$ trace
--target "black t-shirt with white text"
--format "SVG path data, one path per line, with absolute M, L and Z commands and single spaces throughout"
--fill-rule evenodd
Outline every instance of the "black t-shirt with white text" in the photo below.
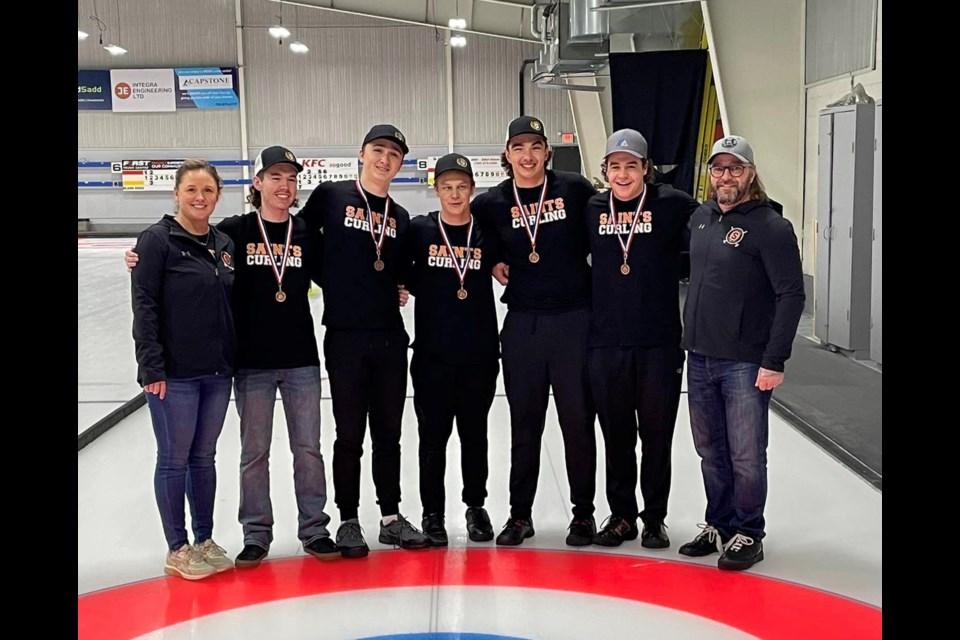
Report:
M 532 250 L 530 238 L 515 199 L 512 179 L 507 180 L 474 199 L 471 209 L 484 225 L 496 229 L 502 261 L 509 265 L 509 282 L 502 300 L 513 310 L 543 313 L 557 313 L 588 307 L 590 298 L 590 269 L 586 260 L 589 250 L 584 228 L 585 204 L 597 192 L 585 178 L 576 173 L 546 171 L 547 190 L 536 240 L 536 249 L 539 259 L 535 264 L 530 261 Z M 532 232 L 542 187 L 516 189 Z
M 365 192 L 372 213 L 367 211 L 367 205 L 357 189 L 357 181 L 338 181 L 318 185 L 297 217 L 305 221 L 309 230 L 322 240 L 323 252 L 322 284 L 324 305 L 323 324 L 330 330 L 403 330 L 403 321 L 400 313 L 397 285 L 402 283 L 405 275 L 402 266 L 405 238 L 410 222 L 408 211 L 391 199 L 386 230 L 380 256 L 384 269 L 378 272 L 373 265 L 377 259 L 376 246 L 368 224 L 372 216 L 375 234 L 378 240 L 387 199 Z
M 285 299 L 281 303 L 275 298 L 279 289 L 271 263 L 271 251 L 279 268 L 282 262 L 288 224 L 264 221 L 270 247 L 264 243 L 257 221 L 258 213 L 253 212 L 221 220 L 217 227 L 234 241 L 236 272 L 233 293 L 233 308 L 238 341 L 237 368 L 264 369 L 283 369 L 319 365 L 318 350 L 308 296 L 311 279 L 319 279 L 320 249 L 313 244 L 304 222 L 291 215 L 293 231 L 282 284 Z
M 499 355 L 498 327 L 491 272 L 497 259 L 495 234 L 488 232 L 475 222 L 468 244 L 467 237 L 469 224 L 454 226 L 444 223 L 444 229 L 455 255 L 451 255 L 438 226 L 438 211 L 412 218 L 408 245 L 411 263 L 407 286 L 415 297 L 415 340 L 412 348 L 446 364 L 480 364 L 496 360 Z M 463 301 L 457 297 L 460 286 L 459 276 L 453 262 L 454 258 L 461 267 L 467 259 L 467 268 L 464 285 L 467 296 Z
M 614 199 L 614 214 L 610 212 L 610 192 L 598 194 L 589 200 L 586 227 L 589 235 L 592 267 L 592 288 L 591 325 L 588 347 L 635 346 L 649 347 L 675 344 L 679 345 L 681 334 L 679 298 L 680 254 L 684 247 L 685 230 L 690 217 L 699 205 L 690 195 L 667 186 L 648 184 L 646 200 L 641 210 L 628 256 L 629 274 L 620 273 L 624 262 L 623 249 L 617 235 L 627 244 L 641 196 L 626 202 Z

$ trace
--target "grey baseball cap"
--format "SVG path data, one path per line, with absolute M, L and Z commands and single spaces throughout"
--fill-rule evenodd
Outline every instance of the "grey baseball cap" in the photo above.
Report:
M 606 148 L 605 159 L 612 154 L 618 152 L 624 152 L 641 159 L 646 159 L 648 152 L 648 144 L 642 134 L 635 130 L 631 129 L 622 129 L 615 132 L 608 138 Z
M 754 153 L 751 145 L 746 139 L 740 136 L 731 135 L 718 140 L 713 146 L 708 163 L 709 165 L 716 156 L 724 153 L 733 155 L 742 161 L 754 165 Z

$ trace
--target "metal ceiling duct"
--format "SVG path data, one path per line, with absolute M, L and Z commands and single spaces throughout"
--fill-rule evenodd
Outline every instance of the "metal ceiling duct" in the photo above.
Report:
M 601 42 L 609 36 L 609 12 L 602 11 L 593 10 L 605 4 L 604 0 L 571 0 L 569 4 L 569 22 L 570 26 L 569 37 L 569 42 L 573 43 L 594 42 Z

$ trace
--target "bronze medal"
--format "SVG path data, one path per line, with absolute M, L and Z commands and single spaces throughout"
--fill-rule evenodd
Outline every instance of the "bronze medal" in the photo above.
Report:
M 620 273 L 624 276 L 628 276 L 631 270 L 628 264 L 628 259 L 631 247 L 634 240 L 641 217 L 642 211 L 647 198 L 648 190 L 644 189 L 641 196 L 636 210 L 633 215 L 626 243 L 618 231 L 616 235 L 622 250 L 623 259 L 623 263 L 620 267 Z M 611 219 L 618 219 L 615 205 L 613 192 L 611 189 L 609 199 L 609 210 Z
M 384 262 L 380 259 L 377 259 L 374 263 L 374 269 L 379 272 L 384 270 L 385 266 Z
M 536 240 L 538 233 L 545 199 L 547 191 L 548 181 L 545 177 L 537 205 L 536 216 L 531 216 L 534 221 L 528 221 L 528 215 L 518 193 L 515 181 L 511 181 L 513 189 L 514 198 L 517 205 L 517 209 L 520 213 L 520 219 L 531 243 L 531 252 L 529 255 L 529 261 L 534 264 L 539 262 L 540 257 L 536 250 Z
M 467 291 L 463 288 L 461 288 L 457 293 L 457 298 L 460 300 L 466 300 L 468 296 L 468 295 Z
M 292 247 L 293 219 L 288 217 L 283 253 L 279 260 L 279 264 L 270 247 L 274 246 L 269 239 L 262 217 L 262 212 L 258 211 L 257 216 L 258 225 L 264 245 L 267 249 L 267 253 L 270 260 L 270 266 L 278 286 L 278 290 L 275 294 L 275 300 L 281 303 L 285 301 L 287 296 L 282 290 L 282 284 Z

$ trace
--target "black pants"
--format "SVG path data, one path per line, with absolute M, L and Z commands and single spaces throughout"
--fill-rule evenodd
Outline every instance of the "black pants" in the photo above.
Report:
M 445 513 L 445 473 L 447 446 L 455 418 L 460 439 L 463 482 L 462 500 L 467 506 L 482 507 L 487 494 L 488 460 L 487 417 L 495 394 L 499 365 L 497 360 L 482 364 L 453 365 L 444 363 L 428 355 L 415 351 L 411 362 L 411 374 L 414 390 L 414 402 L 419 424 L 420 493 L 424 514 Z
M 512 517 L 530 517 L 539 477 L 542 438 L 551 386 L 564 444 L 566 467 L 575 517 L 587 517 L 593 514 L 596 478 L 595 411 L 591 400 L 586 372 L 586 345 L 589 327 L 589 310 L 583 309 L 552 315 L 541 315 L 523 312 L 509 311 L 505 319 L 501 337 L 505 389 L 510 407 L 512 443 L 511 451 L 510 492 L 511 513 Z
M 646 348 L 634 347 L 592 348 L 588 356 L 588 369 L 606 449 L 606 491 L 611 514 L 634 520 L 639 513 L 636 495 L 637 477 L 637 461 L 636 448 L 638 433 L 641 441 L 640 485 L 645 509 L 639 515 L 646 522 L 662 521 L 666 518 L 671 479 L 672 441 L 680 397 L 684 353 L 677 345 Z
M 368 415 L 370 424 L 373 476 L 381 513 L 387 515 L 398 513 L 400 498 L 400 441 L 402 416 L 406 393 L 408 335 L 403 331 L 349 331 L 327 330 L 324 341 L 324 355 L 329 376 L 336 429 L 333 462 L 333 474 L 336 503 L 340 511 L 341 521 L 358 517 L 361 459 Z

